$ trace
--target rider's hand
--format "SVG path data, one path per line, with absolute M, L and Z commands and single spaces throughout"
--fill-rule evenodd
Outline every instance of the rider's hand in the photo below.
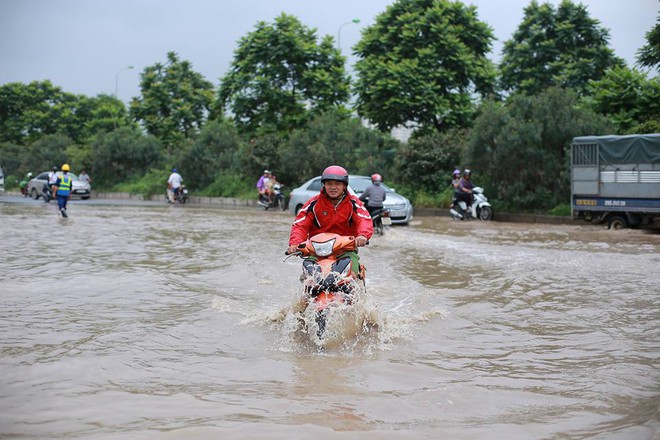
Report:
M 367 238 L 361 235 L 360 235 L 355 238 L 355 240 L 356 246 L 359 247 L 365 246 L 367 244 L 368 240 Z
M 286 252 L 288 254 L 292 254 L 296 252 L 297 250 L 297 245 L 289 245 Z

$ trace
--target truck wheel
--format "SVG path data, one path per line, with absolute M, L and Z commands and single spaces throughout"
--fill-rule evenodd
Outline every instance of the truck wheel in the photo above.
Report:
M 620 230 L 628 227 L 628 223 L 627 219 L 623 216 L 621 216 L 617 215 L 610 218 L 608 222 L 608 229 Z

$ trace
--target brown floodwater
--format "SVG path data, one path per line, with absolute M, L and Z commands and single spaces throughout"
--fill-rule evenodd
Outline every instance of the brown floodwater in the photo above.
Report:
M 595 226 L 452 221 L 448 218 L 424 217 L 405 227 L 393 227 L 359 252 L 367 270 L 366 309 L 374 325 L 332 349 L 320 351 L 301 334 L 291 310 L 299 291 L 300 259 L 283 260 L 292 217 L 288 213 L 155 204 L 111 205 L 71 202 L 69 220 L 58 217 L 54 206 L 35 201 L 8 203 L 0 200 L 0 438 L 35 439 L 268 439 L 291 438 L 346 439 L 655 439 L 660 435 L 660 235 L 633 230 L 611 231 Z

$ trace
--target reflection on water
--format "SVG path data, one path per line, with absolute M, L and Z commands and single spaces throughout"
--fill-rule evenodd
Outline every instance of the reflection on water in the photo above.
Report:
M 367 267 L 367 312 L 375 327 L 363 340 L 352 340 L 337 349 L 320 352 L 300 337 L 291 309 L 299 293 L 300 260 L 283 261 L 291 218 L 287 213 L 164 206 L 99 206 L 72 202 L 69 220 L 58 219 L 55 209 L 44 204 L 0 204 L 1 236 L 0 313 L 0 438 L 279 438 L 286 437 L 361 438 L 565 438 L 650 439 L 658 436 L 660 279 L 660 235 L 633 231 L 610 231 L 592 226 L 558 226 L 449 221 L 443 218 L 424 218 L 407 227 L 394 227 L 359 253 Z

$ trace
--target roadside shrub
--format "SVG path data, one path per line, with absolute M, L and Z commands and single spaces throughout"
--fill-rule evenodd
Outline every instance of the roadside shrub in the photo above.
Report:
M 156 195 L 162 193 L 164 196 L 167 186 L 167 180 L 170 174 L 167 170 L 157 169 L 151 169 L 143 177 L 132 177 L 129 181 L 118 184 L 111 188 L 110 191 L 125 192 L 135 194 L 140 194 L 146 196 Z
M 404 186 L 396 187 L 398 193 L 408 198 L 415 208 L 439 208 L 448 207 L 451 202 L 453 192 L 452 188 L 448 188 L 442 192 L 436 193 L 432 193 L 424 189 L 412 189 Z
M 256 180 L 252 181 L 241 175 L 238 173 L 235 172 L 231 173 L 223 173 L 217 176 L 213 183 L 199 193 L 202 195 L 212 197 L 230 197 L 244 199 L 256 198 L 257 193 L 256 186 Z
M 559 204 L 553 208 L 548 212 L 550 215 L 559 216 L 570 216 L 571 214 L 571 206 L 568 204 Z

